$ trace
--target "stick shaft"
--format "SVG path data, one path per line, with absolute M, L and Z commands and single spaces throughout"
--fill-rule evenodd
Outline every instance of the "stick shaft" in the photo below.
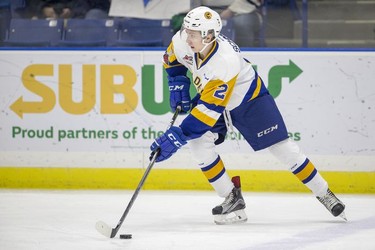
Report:
M 115 237 L 130 210 L 145 182 L 154 164 L 159 153 L 160 149 L 159 148 L 152 157 L 148 166 L 139 183 L 132 197 L 127 206 L 118 223 L 116 227 L 112 229 L 111 236 L 111 238 Z M 179 105 L 175 111 L 170 123 L 167 129 L 169 129 L 174 123 L 181 109 Z

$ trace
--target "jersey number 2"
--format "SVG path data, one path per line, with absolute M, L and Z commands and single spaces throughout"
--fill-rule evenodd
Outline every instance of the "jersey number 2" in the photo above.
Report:
M 228 85 L 226 84 L 222 84 L 222 86 L 221 84 L 215 92 L 214 91 L 214 96 L 219 99 L 224 100 L 225 98 L 226 93 L 228 89 Z

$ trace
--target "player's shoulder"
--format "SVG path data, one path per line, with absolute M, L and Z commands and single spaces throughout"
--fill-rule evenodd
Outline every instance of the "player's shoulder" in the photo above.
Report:
M 202 68 L 207 68 L 205 73 L 208 74 L 207 71 L 211 71 L 213 79 L 219 79 L 225 82 L 228 81 L 237 75 L 238 75 L 241 70 L 241 65 L 240 61 L 238 57 L 239 55 L 233 51 L 233 49 L 229 47 L 227 43 L 217 40 L 209 56 L 205 66 Z
M 236 45 L 233 41 L 222 35 L 220 35 L 217 39 L 217 40 L 219 47 L 218 55 L 222 57 L 225 57 L 227 62 L 230 63 L 234 63 L 239 60 L 242 56 L 241 55 L 240 49 L 237 44 Z
M 221 68 L 226 67 L 224 68 L 232 69 L 236 71 L 239 70 L 241 64 L 242 56 L 240 53 L 240 50 L 236 44 L 230 40 L 220 36 L 217 41 L 218 45 L 218 49 L 215 58 L 216 63 L 222 66 L 221 67 Z
M 178 33 L 177 31 L 173 37 L 172 36 L 172 41 L 173 45 L 176 50 L 186 50 L 186 44 L 183 40 L 181 36 L 180 31 L 178 31 Z

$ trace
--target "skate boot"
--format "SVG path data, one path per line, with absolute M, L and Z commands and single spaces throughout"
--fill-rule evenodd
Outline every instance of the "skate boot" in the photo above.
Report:
M 233 182 L 235 186 L 229 195 L 225 199 L 223 203 L 219 205 L 212 209 L 212 213 L 214 216 L 214 222 L 219 225 L 239 223 L 247 221 L 247 217 L 244 210 L 246 206 L 243 198 L 241 192 L 240 178 L 241 177 L 237 176 L 232 178 L 232 182 Z
M 316 197 L 331 213 L 332 215 L 336 217 L 339 216 L 345 220 L 346 222 L 347 220 L 347 219 L 344 212 L 345 206 L 332 192 L 328 187 L 327 193 L 324 196 L 320 197 Z

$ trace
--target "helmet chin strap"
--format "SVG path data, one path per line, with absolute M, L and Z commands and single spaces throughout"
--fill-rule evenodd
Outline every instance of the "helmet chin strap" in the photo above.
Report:
M 216 36 L 211 42 L 207 43 L 205 41 L 201 42 L 205 45 L 204 46 L 199 52 L 200 53 L 202 53 L 207 47 L 208 46 L 213 43 L 216 39 Z

